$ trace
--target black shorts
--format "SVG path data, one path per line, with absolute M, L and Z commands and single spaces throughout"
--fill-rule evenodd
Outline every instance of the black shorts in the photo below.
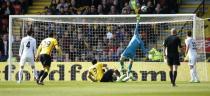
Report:
M 50 67 L 51 65 L 51 56 L 47 54 L 41 54 L 40 56 L 40 60 L 44 68 L 45 67 Z
M 178 53 L 177 55 L 171 55 L 167 56 L 167 62 L 169 66 L 176 65 L 180 65 L 179 57 Z
M 105 72 L 101 80 L 99 81 L 102 82 L 114 82 L 113 78 L 112 74 L 113 76 L 114 70 L 110 69 L 109 70 Z

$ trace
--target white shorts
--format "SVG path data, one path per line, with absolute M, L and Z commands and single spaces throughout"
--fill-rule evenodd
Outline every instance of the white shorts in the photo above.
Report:
M 189 60 L 188 64 L 191 65 L 195 65 L 197 61 L 197 58 L 195 57 L 190 57 Z
M 33 64 L 34 66 L 34 58 L 32 57 L 21 57 L 20 62 L 20 66 L 24 66 L 26 62 L 30 63 L 28 64 L 32 66 Z

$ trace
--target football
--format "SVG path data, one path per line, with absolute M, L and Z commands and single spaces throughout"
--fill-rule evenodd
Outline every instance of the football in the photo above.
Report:
M 143 5 L 141 8 L 141 10 L 142 12 L 146 12 L 147 10 L 147 6 Z

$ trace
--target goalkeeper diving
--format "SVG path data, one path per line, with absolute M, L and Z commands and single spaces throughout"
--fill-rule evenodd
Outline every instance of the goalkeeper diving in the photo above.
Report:
M 141 38 L 140 32 L 139 29 L 139 25 L 140 17 L 138 13 L 136 18 L 137 20 L 136 25 L 133 36 L 128 45 L 121 55 L 120 60 L 121 69 L 120 69 L 122 74 L 120 78 L 116 81 L 123 81 L 125 82 L 129 80 L 130 79 L 134 80 L 137 78 L 134 78 L 131 74 L 132 67 L 137 48 L 141 48 L 141 50 L 145 57 L 146 55 L 147 57 L 147 52 L 144 46 L 144 44 Z M 125 75 L 124 71 L 126 70 L 124 66 L 124 61 L 127 59 L 129 59 L 129 63 L 127 72 Z

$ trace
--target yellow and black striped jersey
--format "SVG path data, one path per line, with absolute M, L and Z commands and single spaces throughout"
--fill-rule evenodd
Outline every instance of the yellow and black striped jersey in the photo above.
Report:
M 91 73 L 96 80 L 99 81 L 101 80 L 104 74 L 103 68 L 103 64 L 98 63 L 94 65 L 89 68 L 89 73 Z
M 46 54 L 51 55 L 51 51 L 53 50 L 53 47 L 54 49 L 57 44 L 58 46 L 58 43 L 56 39 L 54 38 L 49 38 L 51 37 L 47 38 L 43 40 L 42 41 L 39 47 L 40 48 L 41 46 L 41 50 L 40 54 Z

